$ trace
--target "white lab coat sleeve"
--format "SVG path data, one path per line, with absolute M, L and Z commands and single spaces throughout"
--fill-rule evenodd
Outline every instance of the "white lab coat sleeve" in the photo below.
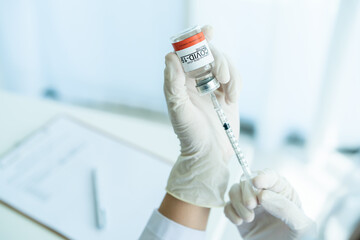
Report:
M 202 231 L 189 228 L 179 224 L 167 218 L 161 214 L 158 210 L 154 210 L 153 213 L 148 222 L 139 239 L 140 240 L 185 240 L 183 239 L 190 240 L 204 240 L 206 235 L 205 231 Z

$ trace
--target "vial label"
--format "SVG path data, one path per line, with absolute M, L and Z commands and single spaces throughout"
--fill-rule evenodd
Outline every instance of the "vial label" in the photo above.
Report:
M 183 40 L 179 42 L 173 43 L 173 47 L 181 61 L 185 72 L 189 72 L 202 67 L 213 62 L 214 60 L 206 40 L 202 32 Z

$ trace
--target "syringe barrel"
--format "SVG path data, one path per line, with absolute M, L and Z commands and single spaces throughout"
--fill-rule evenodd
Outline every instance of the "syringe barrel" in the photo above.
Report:
M 216 96 L 212 91 L 211 96 L 211 97 L 214 107 L 214 108 L 223 126 L 225 131 L 234 151 L 239 163 L 241 166 L 243 171 L 246 178 L 251 181 L 251 172 L 247 162 L 245 159 L 245 156 L 243 152 L 240 148 L 239 143 L 229 123 L 227 118 L 222 109 L 221 106 L 217 100 Z

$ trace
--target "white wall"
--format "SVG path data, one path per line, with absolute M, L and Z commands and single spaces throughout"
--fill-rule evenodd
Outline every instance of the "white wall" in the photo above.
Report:
M 360 28 L 360 2 L 357 0 L 343 0 L 340 5 L 330 43 L 323 75 L 322 88 L 322 92 L 319 97 L 320 101 L 316 115 L 314 115 L 315 122 L 311 138 L 314 146 L 330 149 L 336 147 L 360 147 L 360 130 L 359 126 L 360 118 L 360 94 Z
M 55 88 L 63 99 L 72 100 L 77 100 L 81 99 L 119 103 L 123 103 L 134 106 L 141 106 L 165 112 L 165 105 L 162 91 L 163 79 L 164 55 L 171 50 L 170 36 L 185 27 L 184 13 L 185 5 L 181 0 L 171 1 L 162 0 L 152 1 L 87 1 L 83 0 L 71 1 L 34 1 L 20 0 L 18 1 L 0 1 L 0 63 L 4 70 L 2 74 L 7 82 L 5 88 L 25 94 L 37 95 L 49 86 Z
M 291 131 L 295 131 L 306 137 L 317 127 L 325 122 L 318 123 L 319 117 L 319 106 L 327 111 L 333 108 L 337 116 L 334 120 L 338 131 L 343 131 L 342 135 L 356 137 L 344 129 L 358 127 L 355 122 L 346 117 L 353 109 L 346 114 L 340 113 L 360 102 L 360 96 L 352 93 L 360 90 L 358 85 L 360 76 L 358 69 L 360 53 L 357 49 L 359 45 L 354 32 L 360 28 L 355 26 L 352 21 L 345 21 L 341 18 L 359 15 L 360 10 L 356 1 L 320 0 L 291 1 L 281 0 L 226 0 L 222 1 L 208 0 L 191 0 L 193 11 L 190 18 L 192 23 L 209 24 L 213 25 L 216 31 L 214 43 L 231 57 L 243 75 L 243 87 L 240 102 L 240 110 L 243 117 L 253 120 L 257 125 L 259 146 L 266 150 L 274 149 L 280 145 Z M 324 91 L 328 91 L 327 85 L 330 80 L 325 78 L 329 70 L 328 60 L 334 50 L 333 43 L 337 44 L 334 29 L 337 24 L 341 28 L 349 28 L 348 32 L 338 32 L 353 41 L 344 43 L 351 49 L 352 54 L 346 53 L 346 47 L 340 45 L 341 57 L 333 61 L 336 65 L 341 65 L 342 77 L 347 79 L 340 82 L 341 87 L 330 93 L 331 98 L 342 99 L 333 104 L 326 100 L 324 105 L 322 98 Z M 340 17 L 339 8 L 341 4 L 342 11 Z
M 339 19 L 339 5 L 342 10 L 342 17 L 359 14 L 360 10 L 356 0 L 293 0 L 197 0 L 117 1 L 113 0 L 103 1 L 68 0 L 32 1 L 24 0 L 0 1 L 0 79 L 4 79 L 0 87 L 24 94 L 39 96 L 49 87 L 56 89 L 63 100 L 72 101 L 93 101 L 117 103 L 143 107 L 158 111 L 167 112 L 162 91 L 164 56 L 171 48 L 169 37 L 186 27 L 196 24 L 212 24 L 215 29 L 214 44 L 232 58 L 242 74 L 243 86 L 240 101 L 240 111 L 242 117 L 253 121 L 256 125 L 259 146 L 265 149 L 274 149 L 281 144 L 289 132 L 295 131 L 307 137 L 311 131 L 321 138 L 326 138 L 324 134 L 334 128 L 346 135 L 344 142 L 354 142 L 357 132 L 352 131 L 360 117 L 348 117 L 354 113 L 353 105 L 360 101 L 357 91 L 359 80 L 359 61 L 358 26 Z M 326 87 L 329 81 L 326 76 L 333 67 L 327 61 L 334 52 L 341 51 L 340 58 L 333 61 L 332 65 L 339 66 L 340 86 L 331 91 Z M 337 42 L 334 32 L 337 23 L 340 29 L 349 27 L 348 36 L 347 48 L 335 47 Z M 335 123 L 327 123 L 329 111 L 334 117 Z M 335 98 L 345 100 L 330 102 L 326 99 Z M 319 124 L 329 126 L 319 130 Z M 345 138 L 337 134 L 338 140 Z M 318 113 L 321 108 L 326 111 Z M 343 132 L 341 126 L 346 126 Z

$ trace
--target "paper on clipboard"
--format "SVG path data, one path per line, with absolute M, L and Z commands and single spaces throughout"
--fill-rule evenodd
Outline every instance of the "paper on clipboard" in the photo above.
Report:
M 140 234 L 154 208 L 158 206 L 165 192 L 166 180 L 171 167 L 154 156 L 116 140 L 67 117 L 61 117 L 55 119 L 28 137 L 23 142 L 0 158 L 0 200 L 68 238 L 75 239 L 136 239 Z M 105 229 L 97 230 L 94 209 L 94 202 L 91 184 L 91 169 L 95 166 L 100 169 L 106 177 L 102 186 L 108 210 L 108 223 Z

